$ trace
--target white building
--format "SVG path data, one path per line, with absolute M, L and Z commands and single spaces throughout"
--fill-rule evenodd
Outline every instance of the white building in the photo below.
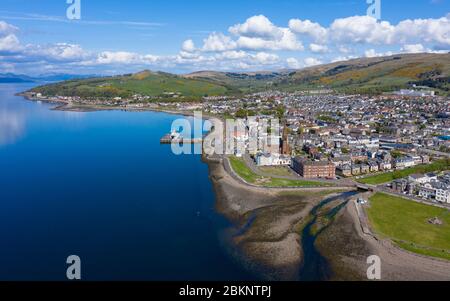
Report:
M 443 203 L 450 203 L 450 189 L 448 188 L 446 189 L 437 189 L 436 192 L 436 200 Z
M 258 154 L 256 158 L 256 162 L 258 166 L 287 166 L 291 165 L 292 160 L 290 156 L 288 156 L 277 154 Z
M 409 157 L 404 157 L 395 160 L 394 163 L 396 169 L 403 169 L 415 166 L 416 164 L 415 160 L 413 158 Z

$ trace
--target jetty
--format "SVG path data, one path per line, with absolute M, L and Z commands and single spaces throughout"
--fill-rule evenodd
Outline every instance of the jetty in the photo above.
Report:
M 172 134 L 167 134 L 160 139 L 160 143 L 163 144 L 200 144 L 203 142 L 203 138 L 185 138 L 181 137 L 178 133 L 170 133 Z

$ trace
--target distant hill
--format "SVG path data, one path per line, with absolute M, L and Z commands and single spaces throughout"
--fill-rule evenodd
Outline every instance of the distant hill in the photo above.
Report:
M 443 95 L 450 95 L 450 54 L 403 54 L 385 57 L 363 58 L 311 67 L 299 70 L 291 70 L 252 72 L 229 72 L 201 71 L 183 75 L 177 75 L 161 72 L 154 72 L 147 70 L 134 74 L 129 74 L 118 76 L 71 80 L 59 83 L 38 87 L 32 90 L 50 96 L 58 95 L 65 96 L 96 97 L 128 97 L 135 94 L 145 95 L 162 98 L 166 98 L 170 95 L 176 94 L 187 100 L 199 100 L 202 96 L 235 95 L 244 93 L 262 91 L 268 89 L 287 91 L 319 89 L 333 89 L 340 92 L 349 93 L 360 93 L 375 94 L 409 87 L 414 84 L 433 88 Z
M 450 90 L 450 54 L 408 54 L 406 55 L 396 55 L 387 57 L 369 58 L 358 59 L 319 66 L 314 67 L 294 72 L 279 82 L 279 85 L 288 89 L 298 89 L 298 87 L 326 87 L 345 92 L 378 93 L 395 90 L 402 88 L 407 88 L 413 84 L 429 86 L 444 94 L 448 94 Z
M 429 86 L 444 94 L 449 94 L 450 84 L 450 54 L 404 54 L 385 57 L 363 58 L 311 67 L 299 70 L 288 70 L 276 72 L 228 73 L 205 71 L 184 75 L 189 78 L 198 78 L 225 83 L 235 86 L 243 90 L 259 90 L 263 88 L 270 88 L 287 91 L 306 89 L 329 88 L 348 93 L 378 93 L 405 88 L 413 84 Z
M 210 96 L 230 94 L 239 92 L 232 87 L 228 87 L 226 83 L 217 83 L 211 80 L 193 79 L 162 72 L 154 72 L 146 70 L 135 74 L 128 74 L 111 77 L 104 77 L 74 80 L 42 86 L 32 89 L 32 91 L 41 93 L 48 96 L 53 96 L 57 95 L 64 96 L 97 97 L 129 97 L 135 94 L 164 98 L 168 98 L 175 94 L 186 100 L 198 100 L 205 96 Z
M 21 83 L 44 82 L 48 82 L 63 81 L 73 79 L 78 79 L 92 77 L 92 75 L 84 75 L 62 74 L 49 74 L 37 76 L 30 76 L 19 74 L 7 73 L 3 73 L 5 74 L 0 74 L 0 83 Z

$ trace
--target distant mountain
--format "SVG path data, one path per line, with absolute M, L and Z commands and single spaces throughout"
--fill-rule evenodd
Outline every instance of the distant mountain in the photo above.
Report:
M 74 79 L 79 79 L 92 77 L 95 75 L 85 75 L 63 74 L 50 74 L 35 76 L 29 76 L 21 74 L 5 73 L 0 75 L 0 83 L 21 83 L 44 82 L 49 82 L 64 81 Z
M 32 90 L 50 96 L 58 95 L 65 96 L 96 97 L 127 97 L 138 94 L 162 98 L 173 98 L 174 94 L 178 99 L 193 100 L 199 100 L 202 96 L 231 95 L 237 95 L 245 93 L 263 91 L 268 89 L 286 91 L 321 89 L 332 89 L 336 91 L 347 93 L 377 94 L 409 87 L 414 84 L 433 88 L 442 95 L 450 95 L 450 54 L 403 54 L 385 57 L 363 58 L 312 67 L 299 70 L 290 70 L 251 72 L 229 72 L 201 71 L 183 75 L 177 75 L 161 72 L 154 72 L 147 70 L 134 74 L 129 74 L 111 77 L 100 77 L 84 79 L 74 79 L 54 84 L 38 87 Z
M 354 93 L 379 93 L 408 87 L 413 84 L 429 86 L 448 96 L 450 89 L 450 53 L 445 54 L 404 54 L 385 57 L 363 58 L 311 67 L 299 70 L 287 70 L 276 72 L 237 73 L 205 71 L 184 75 L 189 78 L 207 80 L 223 83 L 238 87 L 242 90 L 258 90 L 264 88 L 270 88 L 287 91 L 306 89 L 328 88 L 343 92 Z
M 25 75 L 18 75 L 10 73 L 5 73 L 7 74 L 0 74 L 0 83 L 21 83 L 34 82 L 33 78 L 29 77 Z

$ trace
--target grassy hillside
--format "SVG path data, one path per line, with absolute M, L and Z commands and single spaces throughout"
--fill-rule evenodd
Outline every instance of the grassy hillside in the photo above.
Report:
M 242 73 L 226 72 L 205 71 L 201 71 L 185 75 L 183 77 L 191 79 L 197 79 L 216 83 L 230 87 L 232 87 L 242 93 L 254 92 L 273 88 L 274 84 L 280 81 L 280 79 L 288 74 L 285 72 L 271 72 L 267 71 Z
M 316 87 L 325 87 L 344 92 L 377 93 L 386 92 L 408 87 L 413 84 L 430 86 L 444 94 L 448 94 L 450 90 L 450 54 L 410 54 L 408 55 L 398 55 L 387 57 L 358 59 L 314 67 L 292 73 L 282 84 L 287 87 L 293 86 Z
M 36 88 L 33 90 L 51 96 L 111 97 L 118 96 L 125 97 L 137 94 L 163 98 L 167 98 L 167 93 L 177 93 L 185 100 L 199 100 L 202 96 L 231 95 L 261 91 L 269 89 L 287 91 L 318 89 L 333 89 L 340 92 L 349 93 L 377 94 L 409 87 L 413 84 L 429 86 L 443 95 L 450 95 L 450 54 L 406 54 L 386 57 L 370 58 L 364 58 L 312 67 L 299 70 L 287 70 L 275 72 L 268 71 L 239 73 L 227 72 L 202 71 L 180 76 L 161 72 L 144 71 L 139 73 L 120 76 L 68 81 Z
M 306 89 L 330 88 L 338 91 L 350 93 L 381 93 L 409 87 L 413 84 L 429 86 L 443 94 L 448 94 L 450 90 L 450 54 L 405 54 L 386 57 L 368 58 L 363 58 L 312 67 L 300 70 L 273 72 L 239 73 L 224 73 L 208 71 L 194 73 L 184 76 L 188 78 L 196 78 L 231 85 L 245 91 L 256 91 L 266 88 L 289 91 Z
M 145 71 L 139 73 L 112 77 L 107 77 L 67 81 L 60 83 L 42 86 L 33 89 L 32 91 L 49 96 L 53 96 L 57 95 L 62 96 L 99 97 L 128 97 L 137 94 L 148 96 L 164 98 L 168 98 L 168 93 L 177 93 L 186 100 L 192 100 L 199 99 L 203 96 L 207 95 L 211 96 L 228 94 L 234 92 L 229 88 L 222 84 L 195 79 L 190 79 L 166 73 Z

